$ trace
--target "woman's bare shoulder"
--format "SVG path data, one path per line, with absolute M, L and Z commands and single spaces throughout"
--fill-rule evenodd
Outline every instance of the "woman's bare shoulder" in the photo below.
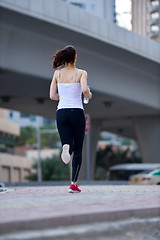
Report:
M 78 69 L 79 71 L 79 75 L 78 82 L 80 83 L 83 76 L 85 76 L 87 79 L 87 71 L 82 69 Z
M 51 79 L 57 83 L 58 81 L 58 70 L 55 70 L 53 75 L 53 79 Z
M 81 75 L 82 74 L 87 74 L 87 71 L 82 69 L 78 69 Z
M 54 72 L 54 75 L 57 76 L 58 75 L 58 71 L 60 70 L 56 69 Z

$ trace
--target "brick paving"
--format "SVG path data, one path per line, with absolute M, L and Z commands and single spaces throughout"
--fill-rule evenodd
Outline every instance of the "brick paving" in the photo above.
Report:
M 9 231 L 11 232 L 23 230 L 44 229 L 59 226 L 65 226 L 71 224 L 85 223 L 88 222 L 112 221 L 120 219 L 126 219 L 132 217 L 141 217 L 143 218 L 156 217 L 160 216 L 160 186 L 127 186 L 104 185 L 102 186 L 96 185 L 94 186 L 81 186 L 82 192 L 75 194 L 68 194 L 68 186 L 38 187 L 21 187 L 7 188 L 8 192 L 0 193 L 0 233 L 5 233 Z

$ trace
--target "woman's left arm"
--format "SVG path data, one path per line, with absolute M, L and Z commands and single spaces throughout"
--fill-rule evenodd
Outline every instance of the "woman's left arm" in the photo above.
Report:
M 56 82 L 57 76 L 57 71 L 54 72 L 56 73 L 54 73 L 52 81 L 50 87 L 50 99 L 55 100 L 59 100 L 59 94 L 57 92 L 57 80 Z

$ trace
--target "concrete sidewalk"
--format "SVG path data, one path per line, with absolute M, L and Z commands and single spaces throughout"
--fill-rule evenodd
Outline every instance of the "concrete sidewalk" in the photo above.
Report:
M 68 194 L 68 187 L 64 186 L 50 187 L 23 187 L 7 188 L 7 192 L 0 193 L 0 234 L 6 234 L 16 232 L 37 230 L 40 229 L 52 229 L 58 227 L 66 227 L 73 224 L 101 223 L 106 222 L 110 223 L 114 221 L 125 221 L 134 218 L 139 219 L 160 218 L 160 186 L 119 186 L 111 185 L 113 186 L 105 185 L 101 186 L 95 185 L 97 186 L 81 186 L 82 192 L 75 194 Z

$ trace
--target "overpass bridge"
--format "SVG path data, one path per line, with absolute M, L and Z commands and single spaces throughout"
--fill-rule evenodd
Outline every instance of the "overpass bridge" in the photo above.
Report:
M 93 92 L 93 100 L 85 108 L 85 112 L 91 115 L 91 168 L 93 177 L 94 165 L 94 159 L 97 141 L 100 130 L 106 130 L 124 136 L 138 140 L 140 149 L 144 162 L 160 162 L 159 152 L 160 140 L 160 44 L 152 40 L 140 36 L 134 33 L 121 28 L 112 23 L 108 22 L 104 19 L 99 18 L 62 1 L 56 0 L 39 1 L 33 0 L 0 0 L 0 30 L 1 34 L 0 41 L 0 107 L 2 107 L 39 115 L 49 118 L 55 118 L 56 107 L 57 103 L 49 99 L 49 88 L 53 73 L 51 69 L 51 64 L 50 59 L 56 50 L 62 48 L 66 45 L 70 44 L 77 48 L 78 58 L 77 67 L 82 68 L 87 70 L 89 84 Z

